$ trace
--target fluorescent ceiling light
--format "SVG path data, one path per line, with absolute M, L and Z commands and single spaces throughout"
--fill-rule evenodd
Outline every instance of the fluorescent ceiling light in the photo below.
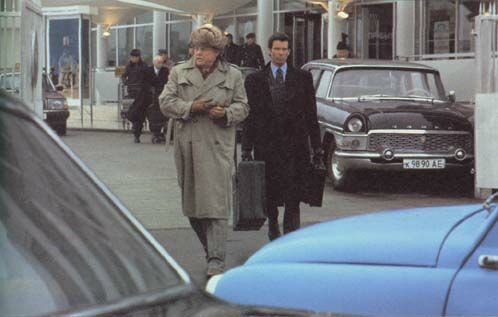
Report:
M 347 19 L 349 16 L 349 14 L 344 11 L 339 11 L 337 14 L 338 17 L 342 19 Z

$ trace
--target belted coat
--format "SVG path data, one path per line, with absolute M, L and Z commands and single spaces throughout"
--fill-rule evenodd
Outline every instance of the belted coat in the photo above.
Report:
M 179 185 L 182 193 L 182 205 L 184 216 L 198 218 L 206 218 L 227 219 L 232 205 L 232 176 L 234 172 L 234 158 L 236 125 L 248 116 L 249 108 L 243 82 L 242 76 L 239 70 L 225 62 L 219 62 L 213 72 L 205 80 L 192 58 L 184 63 L 176 65 L 171 71 L 168 82 L 159 98 L 160 108 L 164 115 L 174 119 L 174 140 L 175 160 Z M 205 99 L 213 99 L 213 102 L 226 105 L 226 117 L 222 120 L 212 120 L 205 114 L 191 114 L 191 108 L 193 101 L 200 98 Z

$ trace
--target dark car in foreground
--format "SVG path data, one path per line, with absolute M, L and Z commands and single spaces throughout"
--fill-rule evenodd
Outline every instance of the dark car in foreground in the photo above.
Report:
M 316 89 L 317 109 L 330 178 L 334 187 L 339 190 L 353 188 L 355 184 L 355 173 L 360 170 L 401 171 L 446 171 L 451 170 L 468 174 L 473 166 L 473 127 L 470 119 L 473 114 L 473 109 L 455 103 L 454 93 L 446 95 L 439 73 L 436 69 L 423 65 L 413 63 L 369 60 L 342 59 L 312 61 L 302 67 L 312 73 Z
M 18 101 L 0 90 L 0 316 L 149 316 L 204 316 L 208 317 L 239 316 L 319 316 L 308 312 L 234 305 L 223 302 L 205 293 L 193 285 L 188 275 L 171 257 L 131 214 L 43 122 Z
M 345 314 L 375 316 L 498 316 L 498 208 L 492 201 L 498 193 L 483 205 L 468 205 L 420 208 L 382 212 L 344 218 L 310 226 L 284 236 L 265 246 L 248 259 L 245 264 L 214 277 L 208 285 L 208 289 L 217 296 L 233 303 L 279 307 L 287 307 Z

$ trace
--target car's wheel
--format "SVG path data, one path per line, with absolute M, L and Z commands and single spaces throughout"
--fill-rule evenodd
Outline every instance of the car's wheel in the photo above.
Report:
M 336 145 L 333 140 L 328 152 L 327 159 L 327 164 L 328 176 L 335 190 L 343 191 L 347 191 L 351 190 L 352 171 L 345 168 L 340 163 L 335 154 Z
M 56 126 L 55 128 L 55 132 L 56 131 L 58 135 L 62 136 L 66 135 L 67 129 L 67 125 L 65 122 L 64 124 Z

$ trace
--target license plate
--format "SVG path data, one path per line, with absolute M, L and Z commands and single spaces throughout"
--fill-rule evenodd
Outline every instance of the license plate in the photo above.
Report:
M 44 120 L 47 119 L 47 113 L 44 112 L 43 114 L 43 118 Z
M 403 162 L 403 168 L 406 169 L 444 169 L 445 167 L 445 159 L 404 159 Z

